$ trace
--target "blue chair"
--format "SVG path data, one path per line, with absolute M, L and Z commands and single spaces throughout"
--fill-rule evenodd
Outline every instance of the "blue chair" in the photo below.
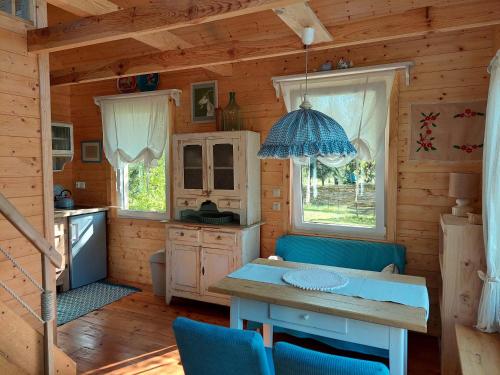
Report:
M 266 349 L 261 336 L 255 332 L 227 328 L 194 321 L 186 318 L 178 317 L 173 324 L 173 328 L 184 370 L 186 375 L 274 375 L 274 368 L 271 349 Z
M 350 358 L 327 354 L 303 348 L 283 342 L 275 343 L 273 355 L 276 375 L 373 375 L 389 375 L 389 370 L 384 364 L 371 361 Z

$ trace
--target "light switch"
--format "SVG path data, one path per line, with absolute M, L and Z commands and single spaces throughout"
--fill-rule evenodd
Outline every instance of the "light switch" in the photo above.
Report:
M 281 206 L 280 202 L 273 202 L 272 209 L 275 211 L 279 211 L 281 210 Z
M 272 191 L 272 196 L 276 198 L 282 197 L 281 196 L 281 189 L 277 188 L 274 188 Z
M 76 188 L 79 189 L 86 189 L 86 183 L 83 181 L 77 181 L 76 184 Z

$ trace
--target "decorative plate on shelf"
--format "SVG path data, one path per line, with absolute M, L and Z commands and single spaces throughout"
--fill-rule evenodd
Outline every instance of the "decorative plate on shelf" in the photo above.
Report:
M 146 74 L 137 76 L 137 83 L 138 87 L 141 92 L 146 91 L 152 91 L 156 90 L 159 84 L 159 81 L 160 77 L 158 73 L 153 73 L 151 74 Z
M 137 85 L 137 81 L 135 76 L 132 76 L 128 77 L 122 77 L 117 79 L 117 88 L 120 93 L 131 93 L 136 91 Z
M 324 291 L 326 292 L 341 288 L 348 284 L 348 279 L 339 273 L 318 269 L 302 269 L 298 270 L 287 271 L 282 277 L 283 281 L 295 287 L 307 290 Z

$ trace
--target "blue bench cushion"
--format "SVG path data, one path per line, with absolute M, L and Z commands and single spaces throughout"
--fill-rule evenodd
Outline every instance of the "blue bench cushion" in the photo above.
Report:
M 404 273 L 405 267 L 405 247 L 397 244 L 352 240 L 347 240 L 312 236 L 286 235 L 279 238 L 276 243 L 276 255 L 280 256 L 287 261 L 307 263 L 373 271 L 380 271 L 386 266 L 393 263 L 396 264 L 401 273 Z

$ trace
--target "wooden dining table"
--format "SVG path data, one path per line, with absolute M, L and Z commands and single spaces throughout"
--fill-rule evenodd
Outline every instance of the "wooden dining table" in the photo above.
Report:
M 391 375 L 405 375 L 407 370 L 407 335 L 409 330 L 423 333 L 427 333 L 427 318 L 425 309 L 413 307 L 391 302 L 384 302 L 342 295 L 329 292 L 303 290 L 289 285 L 281 285 L 234 278 L 228 276 L 209 287 L 209 291 L 231 296 L 230 315 L 230 328 L 243 329 L 243 320 L 262 323 L 264 342 L 267 347 L 273 346 L 273 326 L 281 327 L 325 337 L 388 350 L 389 354 L 389 367 Z M 421 277 L 359 270 L 264 259 L 257 259 L 251 263 L 292 269 L 313 267 L 339 272 L 346 276 L 362 277 L 426 286 L 425 278 Z

